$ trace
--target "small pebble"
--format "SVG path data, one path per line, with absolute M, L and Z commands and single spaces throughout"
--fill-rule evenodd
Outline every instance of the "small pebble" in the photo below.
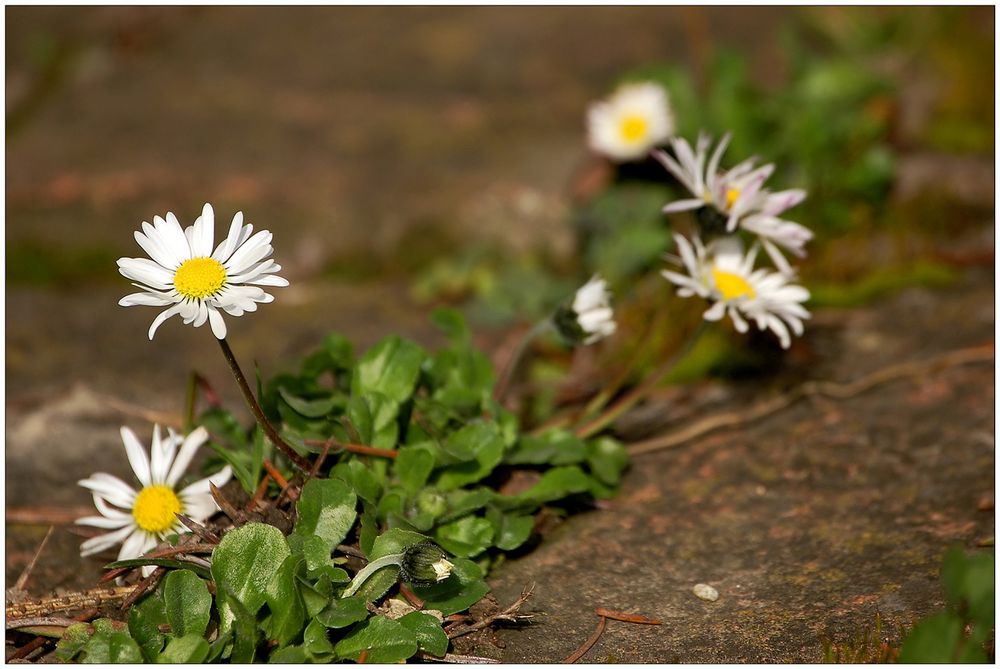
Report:
M 709 585 L 700 583 L 693 586 L 692 591 L 694 595 L 703 600 L 714 602 L 719 598 L 719 594 L 717 590 Z

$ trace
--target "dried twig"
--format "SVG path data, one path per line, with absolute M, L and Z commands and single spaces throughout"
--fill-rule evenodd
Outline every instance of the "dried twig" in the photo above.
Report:
M 924 375 L 938 368 L 969 364 L 993 362 L 995 354 L 993 346 L 979 346 L 949 352 L 927 360 L 911 361 L 883 368 L 869 375 L 848 383 L 821 381 L 807 382 L 789 392 L 761 402 L 744 411 L 730 412 L 709 416 L 677 431 L 632 444 L 628 448 L 629 455 L 638 455 L 676 447 L 701 436 L 719 429 L 735 427 L 761 419 L 785 408 L 802 398 L 819 395 L 839 399 L 849 398 L 891 381 Z
M 447 632 L 448 639 L 453 639 L 471 633 L 488 626 L 494 622 L 500 620 L 512 622 L 517 622 L 520 620 L 529 619 L 531 615 L 517 615 L 519 609 L 533 593 L 535 584 L 533 583 L 523 589 L 521 595 L 509 606 L 501 612 L 494 614 L 474 623 L 454 628 Z
M 42 636 L 38 636 L 20 648 L 16 649 L 7 659 L 8 662 L 26 658 L 35 651 L 51 641 L 51 637 Z M 76 622 L 87 622 L 98 615 L 98 609 L 91 609 L 71 618 Z
M 416 654 L 415 657 L 427 661 L 446 663 L 467 664 L 499 664 L 499 661 L 491 658 L 447 653 L 440 657 L 421 651 Z
M 78 518 L 93 514 L 93 507 L 61 507 L 33 506 L 31 507 L 7 507 L 5 514 L 5 520 L 6 524 L 30 525 L 49 525 L 58 526 L 73 525 Z
M 631 614 L 599 607 L 595 609 L 595 613 L 600 616 L 619 621 L 637 624 L 658 625 L 662 625 L 661 621 L 635 614 Z
M 217 535 L 202 525 L 191 518 L 183 514 L 177 513 L 176 516 L 183 525 L 203 541 L 210 544 L 218 544 L 220 539 Z
M 218 487 L 213 483 L 209 482 L 210 491 L 214 499 L 222 511 L 226 515 L 237 525 L 243 525 L 246 521 L 246 516 L 232 505 L 221 493 Z
M 282 493 L 289 486 L 288 482 L 280 472 L 269 460 L 265 459 L 262 464 L 264 468 L 281 489 Z
M 365 445 L 338 442 L 332 439 L 324 440 L 306 439 L 303 443 L 310 446 L 317 446 L 343 450 L 356 454 L 365 455 L 395 459 L 398 455 L 398 451 L 390 449 L 385 449 L 373 447 Z
M 120 608 L 124 609 L 132 605 L 146 593 L 155 588 L 159 581 L 165 575 L 166 571 L 163 567 L 156 567 L 152 573 L 140 581 L 123 601 Z
M 606 627 L 607 618 L 603 616 L 599 616 L 599 621 L 593 633 L 580 647 L 561 662 L 568 664 L 574 663 L 586 654 L 598 640 Z
M 21 573 L 13 587 L 14 591 L 23 592 L 24 587 L 39 558 L 54 530 L 54 526 L 50 526 L 35 552 L 32 558 Z
M 57 612 L 96 608 L 120 601 L 129 595 L 133 590 L 135 586 L 121 586 L 112 588 L 101 588 L 84 591 L 73 592 L 58 596 L 10 604 L 6 608 L 6 616 L 8 621 L 25 618 L 44 616 Z
M 270 473 L 265 473 L 260 482 L 254 494 L 244 509 L 248 512 L 252 512 L 260 506 L 267 491 L 271 478 Z

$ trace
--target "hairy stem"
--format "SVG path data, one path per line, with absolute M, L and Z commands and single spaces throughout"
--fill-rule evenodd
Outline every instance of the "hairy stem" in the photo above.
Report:
M 232 351 L 225 339 L 218 339 L 223 354 L 249 407 L 255 418 L 271 441 L 288 457 L 291 462 L 304 472 L 309 472 L 311 468 L 310 463 L 285 442 L 267 419 L 248 384 Z
M 340 597 L 345 598 L 353 595 L 373 573 L 385 567 L 394 565 L 400 566 L 404 553 L 399 553 L 390 555 L 380 558 L 368 563 L 365 567 L 356 574 L 349 586 Z
M 552 322 L 551 318 L 546 318 L 535 324 L 522 338 L 510 359 L 504 369 L 494 389 L 494 396 L 498 401 L 502 400 L 507 388 L 517 369 L 530 343 L 540 335 L 546 331 L 552 326 Z
M 598 432 L 618 418 L 657 387 L 662 380 L 673 370 L 677 363 L 687 355 L 706 328 L 706 321 L 702 322 L 681 349 L 639 385 L 594 419 L 577 429 L 576 434 L 582 438 L 587 438 Z

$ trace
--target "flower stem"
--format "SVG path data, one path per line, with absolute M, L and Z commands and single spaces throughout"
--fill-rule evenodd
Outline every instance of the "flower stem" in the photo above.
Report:
M 391 565 L 400 566 L 405 553 L 398 553 L 389 555 L 370 562 L 362 569 L 357 573 L 346 590 L 342 593 L 341 597 L 344 598 L 352 596 L 374 572 Z
M 706 328 L 706 322 L 703 320 L 681 349 L 664 364 L 639 385 L 594 419 L 576 430 L 577 437 L 586 438 L 595 434 L 622 415 L 650 392 L 655 389 L 664 378 L 673 370 L 677 363 L 687 355 Z
M 252 413 L 270 440 L 300 469 L 306 472 L 311 470 L 310 463 L 285 442 L 267 419 L 249 386 L 231 349 L 225 339 L 218 339 L 223 354 Z
M 552 327 L 552 319 L 548 317 L 537 323 L 523 336 L 513 354 L 507 363 L 494 389 L 494 396 L 497 401 L 501 401 L 505 394 L 508 386 L 516 371 L 530 343 L 547 330 Z
M 640 345 L 635 350 L 630 358 L 620 371 L 605 388 L 588 403 L 582 414 L 576 418 L 580 419 L 586 419 L 601 410 L 627 380 L 632 370 L 641 361 L 644 348 Z M 665 319 L 666 310 L 658 310 L 657 315 L 640 338 L 643 343 L 649 342 L 659 331 Z

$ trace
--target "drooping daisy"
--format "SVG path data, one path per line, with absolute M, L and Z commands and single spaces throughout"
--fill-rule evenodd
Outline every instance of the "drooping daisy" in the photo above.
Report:
M 719 142 L 709 158 L 708 153 L 712 140 L 706 133 L 700 133 L 695 149 L 683 138 L 672 139 L 671 144 L 677 159 L 662 150 L 653 151 L 653 156 L 667 168 L 695 197 L 669 203 L 662 210 L 667 213 L 696 209 L 709 205 L 726 218 L 726 232 L 733 232 L 742 216 L 750 212 L 760 201 L 758 197 L 764 183 L 774 170 L 773 163 L 754 168 L 756 158 L 751 157 L 725 172 L 718 171 L 722 156 L 731 138 L 727 133 Z
M 804 246 L 814 235 L 801 224 L 779 218 L 780 214 L 802 202 L 806 196 L 805 190 L 793 189 L 771 193 L 762 186 L 774 170 L 773 163 L 754 168 L 755 158 L 747 159 L 726 172 L 719 172 L 719 164 L 731 137 L 728 133 L 722 138 L 709 159 L 710 138 L 702 133 L 694 150 L 684 139 L 671 140 L 677 161 L 664 151 L 655 151 L 653 155 L 696 197 L 668 203 L 662 210 L 666 213 L 710 207 L 725 220 L 725 231 L 731 233 L 739 227 L 758 236 L 763 247 L 779 270 L 789 275 L 794 273 L 779 249 L 779 245 L 799 257 L 805 256 Z
M 157 328 L 168 318 L 179 314 L 186 323 L 199 327 L 207 321 L 217 339 L 225 339 L 226 327 L 221 312 L 237 317 L 257 309 L 257 303 L 268 303 L 274 299 L 259 286 L 288 286 L 287 280 L 275 275 L 282 268 L 269 257 L 273 251 L 270 231 L 262 230 L 252 236 L 253 225 L 244 225 L 241 211 L 234 216 L 228 236 L 214 249 L 214 212 L 210 204 L 205 203 L 201 216 L 183 231 L 175 215 L 167 212 L 166 219 L 156 216 L 153 225 L 142 222 L 142 232 L 135 231 L 135 239 L 151 258 L 122 258 L 118 260 L 119 271 L 143 291 L 125 296 L 118 303 L 122 306 L 168 306 L 154 320 L 147 335 L 152 339 Z
M 753 270 L 757 252 L 756 244 L 744 255 L 737 239 L 731 237 L 717 240 L 706 248 L 696 236 L 693 245 L 681 235 L 674 235 L 681 261 L 687 271 L 687 275 L 667 270 L 661 271 L 664 277 L 678 286 L 678 294 L 683 297 L 697 295 L 714 302 L 703 315 L 706 320 L 716 321 L 728 314 L 739 332 L 745 333 L 748 329 L 747 319 L 754 321 L 760 330 L 769 329 L 777 335 L 783 348 L 788 348 L 791 342 L 789 326 L 796 336 L 801 335 L 804 329 L 802 321 L 811 315 L 802 305 L 809 297 L 809 292 L 803 287 L 789 283 L 785 275 L 763 269 Z
M 629 161 L 644 157 L 650 150 L 670 137 L 675 129 L 674 119 L 667 93 L 661 85 L 650 82 L 621 85 L 609 99 L 590 104 L 587 115 L 588 143 L 591 149 L 616 161 Z
M 571 306 L 559 308 L 553 320 L 558 331 L 568 340 L 589 345 L 614 333 L 617 329 L 613 310 L 610 305 L 610 292 L 607 288 L 606 281 L 596 275 L 576 292 Z
M 220 487 L 229 481 L 232 471 L 228 465 L 214 475 L 197 481 L 177 492 L 176 486 L 199 448 L 210 436 L 204 427 L 197 428 L 185 438 L 169 429 L 167 438 L 162 438 L 159 426 L 154 425 L 150 458 L 132 430 L 123 426 L 120 431 L 129 462 L 141 487 L 138 491 L 117 477 L 106 473 L 96 473 L 78 483 L 92 492 L 95 505 L 101 515 L 77 519 L 77 524 L 113 530 L 108 533 L 89 539 L 80 546 L 83 557 L 100 552 L 121 543 L 118 560 L 140 557 L 169 535 L 187 531 L 174 514 L 181 513 L 198 522 L 203 522 L 219 509 L 210 493 L 209 483 Z M 143 569 L 144 575 L 151 573 L 152 568 Z

